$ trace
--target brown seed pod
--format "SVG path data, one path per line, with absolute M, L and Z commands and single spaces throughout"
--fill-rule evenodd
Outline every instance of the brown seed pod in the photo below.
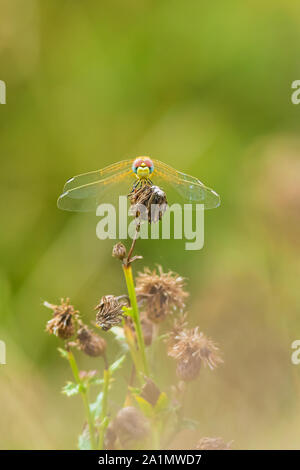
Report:
M 147 315 L 150 320 L 155 323 L 161 323 L 169 313 L 170 314 L 175 310 L 180 310 L 184 308 L 185 304 L 185 300 L 188 296 L 188 293 L 184 289 L 184 279 L 180 276 L 170 271 L 166 273 L 164 273 L 161 266 L 158 266 L 158 273 L 157 270 L 151 271 L 146 267 L 143 273 L 139 273 L 136 279 L 136 291 L 137 295 L 140 299 L 144 299 Z
M 79 329 L 77 334 L 78 348 L 86 354 L 90 356 L 95 357 L 101 356 L 105 353 L 106 347 L 106 341 L 91 330 L 85 325 Z
M 150 424 L 148 421 L 140 411 L 134 407 L 130 406 L 121 409 L 114 420 L 114 430 L 121 444 L 124 449 L 129 449 L 133 448 L 137 446 L 139 442 L 144 441 L 148 437 L 150 430 Z
M 188 382 L 194 380 L 198 377 L 200 371 L 201 365 L 201 361 L 199 358 L 195 358 L 191 357 L 188 361 L 181 360 L 177 362 L 176 373 L 179 379 L 185 382 Z
M 124 318 L 124 314 L 122 308 L 124 303 L 119 302 L 118 298 L 112 295 L 107 295 L 102 297 L 99 303 L 95 308 L 97 312 L 96 317 L 96 324 L 100 327 L 105 331 L 107 331 L 111 328 L 120 324 Z
M 64 340 L 68 339 L 74 336 L 76 330 L 75 325 L 79 318 L 78 311 L 75 310 L 73 305 L 70 305 L 70 299 L 65 299 L 67 300 L 61 299 L 61 305 L 54 305 L 44 301 L 44 306 L 53 310 L 53 318 L 48 321 L 46 327 L 46 331 L 51 334 L 53 334 Z
M 122 243 L 118 242 L 120 243 L 115 244 L 112 251 L 112 256 L 121 260 L 123 260 L 126 256 L 126 250 L 125 246 Z
M 153 185 L 151 186 L 146 184 L 137 190 L 135 190 L 128 195 L 131 205 L 130 214 L 137 218 L 139 218 L 142 220 L 148 220 L 149 223 L 155 223 L 159 221 L 162 217 L 167 208 L 167 200 L 166 195 L 162 189 L 157 186 Z

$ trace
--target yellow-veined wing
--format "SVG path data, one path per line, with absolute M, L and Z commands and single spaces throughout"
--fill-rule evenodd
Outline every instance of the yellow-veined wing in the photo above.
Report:
M 203 204 L 205 209 L 210 209 L 218 207 L 220 204 L 220 196 L 213 190 L 205 186 L 199 179 L 176 170 L 168 165 L 157 160 L 152 159 L 154 166 L 154 171 L 151 177 L 152 183 L 159 186 L 166 192 L 169 205 L 174 202 L 189 203 L 196 203 Z
M 123 169 L 116 172 L 112 171 L 110 176 L 102 179 L 96 179 L 96 175 L 100 173 L 102 170 L 77 176 L 71 181 L 67 182 L 64 189 L 67 188 L 59 198 L 57 202 L 58 207 L 63 210 L 83 212 L 96 211 L 97 206 L 102 203 L 118 204 L 118 196 L 122 195 L 126 196 L 131 190 L 133 185 L 136 180 L 131 168 L 132 161 L 130 161 L 130 165 L 124 165 Z M 77 183 L 84 183 L 80 186 L 71 187 L 75 184 L 75 179 Z M 84 184 L 85 181 L 91 181 L 90 183 Z
M 118 162 L 108 166 L 100 170 L 90 172 L 78 175 L 71 178 L 65 183 L 63 191 L 65 192 L 79 187 L 105 179 L 112 177 L 110 176 L 115 176 L 123 173 L 131 168 L 133 160 L 125 160 Z

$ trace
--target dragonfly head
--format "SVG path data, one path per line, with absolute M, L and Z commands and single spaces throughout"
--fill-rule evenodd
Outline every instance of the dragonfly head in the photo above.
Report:
M 134 160 L 132 167 L 133 172 L 140 178 L 142 179 L 147 178 L 150 176 L 154 169 L 154 166 L 152 160 L 148 157 L 139 157 Z

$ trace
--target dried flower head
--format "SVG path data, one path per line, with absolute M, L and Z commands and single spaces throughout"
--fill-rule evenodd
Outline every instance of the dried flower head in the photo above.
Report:
M 167 208 L 167 200 L 166 195 L 162 189 L 157 186 L 153 185 L 143 185 L 142 187 L 132 192 L 128 195 L 131 205 L 130 214 L 137 218 L 144 220 L 148 220 L 149 223 L 155 223 L 159 221 L 162 217 Z
M 123 260 L 126 256 L 126 249 L 124 245 L 120 242 L 118 242 L 118 243 L 114 245 L 112 252 L 112 256 L 121 260 Z
M 73 305 L 70 305 L 70 298 L 65 299 L 67 300 L 61 299 L 61 305 L 54 305 L 44 301 L 44 306 L 53 310 L 53 318 L 48 321 L 46 327 L 46 331 L 51 334 L 53 334 L 64 340 L 70 338 L 74 335 L 76 330 L 75 325 L 79 318 L 79 311 L 75 310 Z
M 223 438 L 218 437 L 216 438 L 204 437 L 199 440 L 199 441 L 196 447 L 197 450 L 230 450 L 233 441 L 231 441 L 227 443 L 223 440 Z
M 106 429 L 104 441 L 105 449 L 108 450 L 115 450 L 115 442 L 117 438 L 117 436 L 114 429 L 114 425 L 113 421 L 111 421 Z
M 212 370 L 223 362 L 219 350 L 215 343 L 209 338 L 207 338 L 197 327 L 192 329 L 184 328 L 180 331 L 175 332 L 171 332 L 168 347 L 168 355 L 176 359 L 177 361 L 177 373 L 180 379 L 186 381 L 195 379 L 198 375 L 201 364 L 207 365 Z
M 130 406 L 121 409 L 118 413 L 114 420 L 114 430 L 121 444 L 124 449 L 130 449 L 138 447 L 138 443 L 145 440 L 149 434 L 150 430 L 150 425 L 148 421 L 140 411 L 134 407 Z
M 138 296 L 144 298 L 147 306 L 146 310 L 148 318 L 154 323 L 158 323 L 164 320 L 167 315 L 177 309 L 183 309 L 185 305 L 185 300 L 189 294 L 184 291 L 184 279 L 180 276 L 170 271 L 168 273 L 164 273 L 161 266 L 158 266 L 158 272 L 155 270 L 151 272 L 147 267 L 143 273 L 139 273 L 136 279 L 136 292 Z
M 118 298 L 112 295 L 107 295 L 102 297 L 99 303 L 95 308 L 97 312 L 96 317 L 96 324 L 100 327 L 105 331 L 107 331 L 113 327 L 118 325 L 123 321 L 124 315 L 122 308 L 125 302 L 120 302 Z
M 198 376 L 200 371 L 201 365 L 201 359 L 197 357 L 190 357 L 189 361 L 184 360 L 180 360 L 177 362 L 176 371 L 177 377 L 181 380 L 185 382 L 189 382 L 195 380 Z
M 105 353 L 106 347 L 106 341 L 87 327 L 88 326 L 84 325 L 78 330 L 77 335 L 77 347 L 86 354 L 90 356 L 95 357 L 101 356 Z

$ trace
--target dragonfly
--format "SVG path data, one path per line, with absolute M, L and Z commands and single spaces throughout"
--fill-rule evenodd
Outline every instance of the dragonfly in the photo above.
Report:
M 58 207 L 63 210 L 84 212 L 95 211 L 100 203 L 105 202 L 110 202 L 114 196 L 124 194 L 128 195 L 128 192 L 136 190 L 145 185 L 153 185 L 158 186 L 165 191 L 169 201 L 169 193 L 174 195 L 175 202 L 198 204 L 203 204 L 205 209 L 217 208 L 220 204 L 220 196 L 212 189 L 206 186 L 197 178 L 181 172 L 162 162 L 147 156 L 141 156 L 134 159 L 130 159 L 121 161 L 108 166 L 103 169 L 82 174 L 72 177 L 66 182 L 62 193 L 58 199 Z

